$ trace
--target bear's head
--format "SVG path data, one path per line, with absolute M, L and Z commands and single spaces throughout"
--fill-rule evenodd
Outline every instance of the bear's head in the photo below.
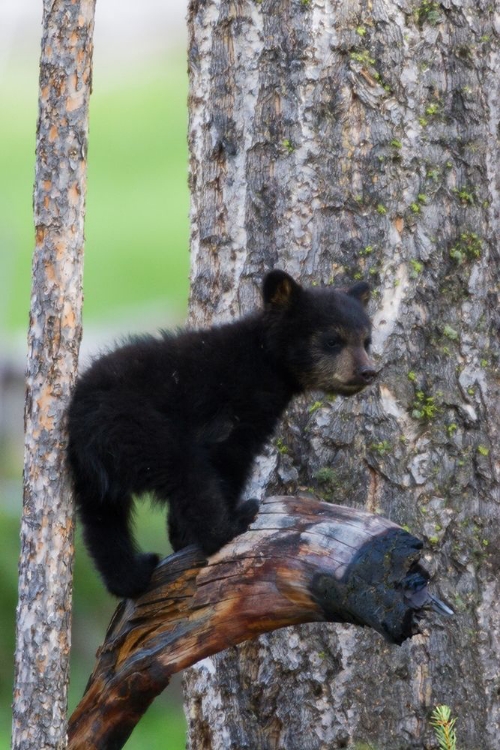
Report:
M 266 323 L 268 349 L 279 365 L 285 369 L 297 384 L 300 391 L 315 389 L 347 396 L 357 393 L 373 382 L 378 373 L 368 354 L 371 341 L 371 323 L 365 309 L 370 295 L 368 283 L 360 282 L 345 290 L 325 288 L 304 288 L 285 272 L 275 269 L 266 275 L 263 286 L 264 312 Z

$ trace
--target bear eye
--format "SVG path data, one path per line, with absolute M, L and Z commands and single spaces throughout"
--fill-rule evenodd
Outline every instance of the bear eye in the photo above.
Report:
M 325 338 L 325 344 L 327 348 L 331 351 L 339 351 L 342 345 L 342 341 L 339 336 L 331 335 Z
M 365 341 L 364 343 L 364 347 L 367 352 L 369 351 L 372 341 L 370 336 Z

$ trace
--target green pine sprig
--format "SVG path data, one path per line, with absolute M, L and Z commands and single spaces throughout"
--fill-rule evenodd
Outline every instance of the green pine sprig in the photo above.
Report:
M 437 705 L 432 713 L 430 722 L 435 730 L 436 737 L 439 743 L 440 750 L 457 750 L 456 739 L 456 735 L 454 727 L 457 718 L 451 718 L 451 709 L 445 705 Z

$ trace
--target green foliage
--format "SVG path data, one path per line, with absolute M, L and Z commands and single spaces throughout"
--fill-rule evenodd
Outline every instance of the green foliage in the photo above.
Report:
M 473 189 L 467 186 L 464 186 L 460 188 L 456 188 L 451 192 L 454 192 L 459 200 L 463 205 L 470 205 L 474 204 L 474 193 Z
M 85 261 L 85 321 L 99 321 L 114 307 L 158 300 L 179 317 L 185 314 L 188 291 L 188 211 L 186 123 L 186 77 L 184 60 L 180 59 L 128 74 L 115 85 L 101 85 L 98 71 L 94 71 L 94 89 L 91 97 Z M 26 328 L 30 298 L 31 260 L 34 243 L 32 200 L 37 93 L 35 73 L 29 84 L 29 98 L 18 93 L 26 91 L 26 80 L 13 77 L 3 85 L 2 98 L 5 111 L 16 112 L 16 117 L 0 118 L 0 172 L 3 177 L 0 187 L 0 243 L 6 250 L 0 258 L 0 274 L 7 327 L 12 330 Z
M 440 108 L 438 103 L 437 102 L 433 102 L 427 106 L 425 110 L 425 114 L 429 116 L 433 116 L 437 114 L 438 113 Z
M 457 331 L 447 324 L 446 324 L 443 329 L 443 335 L 450 339 L 454 341 L 458 339 L 459 335 Z
M 390 442 L 386 440 L 376 443 L 372 443 L 370 447 L 373 451 L 377 452 L 379 455 L 384 456 L 392 450 L 392 446 Z
M 369 245 L 367 246 L 361 250 L 360 249 L 359 255 L 363 256 L 370 255 L 373 251 L 374 250 L 373 246 Z
M 363 50 L 358 52 L 356 51 L 351 52 L 350 55 L 351 59 L 364 65 L 369 66 L 373 66 L 375 63 L 375 59 L 372 58 L 367 50 Z
M 416 13 L 417 21 L 421 27 L 425 23 L 432 25 L 436 25 L 441 22 L 440 4 L 431 0 L 422 0 L 422 1 Z
M 3 673 L 0 682 L 0 747 L 9 748 L 12 716 L 11 718 L 10 706 L 12 701 L 13 667 L 13 656 L 15 645 L 15 613 L 17 598 L 17 563 L 19 555 L 19 521 L 17 516 L 1 511 L 0 516 L 1 541 L 0 548 L 0 567 L 2 571 L 1 606 L 2 614 L 0 632 L 0 659 L 3 666 Z M 5 489 L 0 498 L 0 508 L 11 504 L 10 494 Z M 22 489 L 19 485 L 19 495 Z
M 439 411 L 439 409 L 435 402 L 435 397 L 426 395 L 423 391 L 420 390 L 415 393 L 415 399 L 412 405 L 412 411 L 411 413 L 414 418 L 426 421 L 431 421 L 436 416 Z
M 327 466 L 325 466 L 317 470 L 314 475 L 314 479 L 316 480 L 318 486 L 316 490 L 317 494 L 326 502 L 330 502 L 334 501 L 335 492 L 339 485 L 339 478 L 337 472 L 333 469 Z
M 466 231 L 461 233 L 458 239 L 450 250 L 450 257 L 459 264 L 461 264 L 468 260 L 473 260 L 481 257 L 483 242 L 477 233 L 469 231 Z
M 323 402 L 321 401 L 315 401 L 308 409 L 308 413 L 311 414 L 318 410 L 323 406 Z
M 430 723 L 434 728 L 439 745 L 440 750 L 457 750 L 457 744 L 455 728 L 456 718 L 451 718 L 451 709 L 445 705 L 438 705 L 432 712 Z
M 422 263 L 419 261 L 415 259 L 411 259 L 410 262 L 411 267 L 411 271 L 410 274 L 411 278 L 415 278 L 422 272 L 424 267 Z
M 280 454 L 285 455 L 289 453 L 289 449 L 284 442 L 282 438 L 278 437 L 279 438 L 276 438 L 275 444 L 277 449 Z
M 172 80 L 166 80 L 159 65 L 156 73 L 144 74 L 136 79 L 123 78 L 123 88 L 99 94 L 99 88 L 95 84 L 92 102 L 89 153 L 89 186 L 87 214 L 85 276 L 86 316 L 98 315 L 114 305 L 158 299 L 171 304 L 181 314 L 185 313 L 188 290 L 188 215 L 186 117 L 186 83 L 183 68 L 172 61 Z
M 329 485 L 335 484 L 337 478 L 334 470 L 328 467 L 323 467 L 315 473 L 314 478 L 321 484 L 331 484 Z

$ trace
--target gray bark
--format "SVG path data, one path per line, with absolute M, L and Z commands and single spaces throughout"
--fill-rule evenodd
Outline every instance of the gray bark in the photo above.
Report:
M 81 331 L 82 280 L 88 119 L 95 0 L 64 1 L 56 3 L 45 0 L 44 5 L 37 134 L 34 209 L 36 244 L 34 249 L 27 371 L 23 512 L 21 542 L 12 748 L 66 748 L 67 689 L 70 641 L 73 540 L 73 508 L 64 466 L 65 438 L 64 412 L 76 371 Z
M 301 399 L 290 409 L 279 434 L 279 450 L 270 449 L 260 463 L 250 495 L 312 488 L 329 500 L 377 511 L 428 540 L 427 566 L 438 572 L 442 593 L 456 609 L 456 618 L 398 648 L 386 645 L 377 635 L 348 626 L 306 626 L 265 636 L 204 661 L 189 671 L 185 683 L 191 749 L 244 748 L 300 750 L 368 746 L 386 750 L 436 747 L 428 720 L 433 705 L 447 702 L 456 716 L 459 747 L 497 749 L 500 717 L 498 658 L 500 652 L 499 507 L 498 248 L 500 198 L 498 5 L 474 0 L 411 3 L 407 0 L 365 2 L 265 0 L 253 3 L 209 0 L 190 4 L 190 132 L 192 208 L 192 320 L 205 324 L 247 311 L 257 304 L 264 271 L 278 265 L 306 282 L 342 285 L 360 277 L 373 280 L 374 352 L 384 369 L 377 387 L 351 400 Z

